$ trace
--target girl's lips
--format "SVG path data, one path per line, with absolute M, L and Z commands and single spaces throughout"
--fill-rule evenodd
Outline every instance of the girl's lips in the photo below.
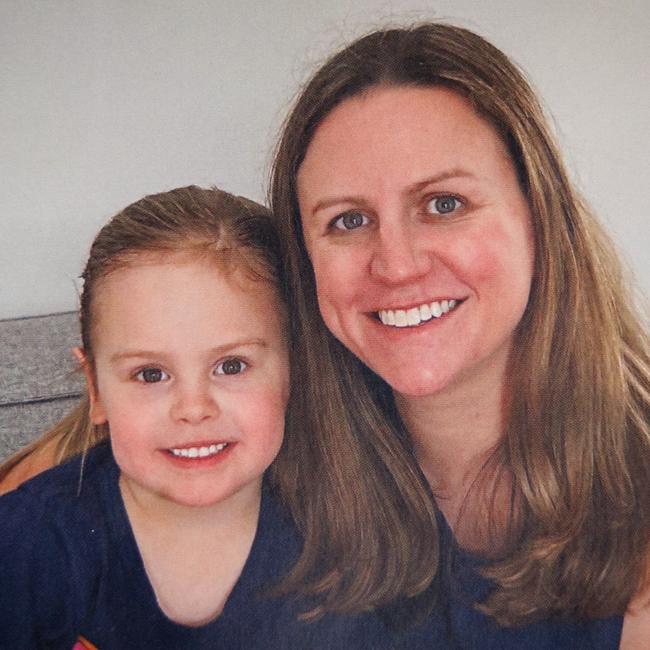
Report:
M 221 452 L 229 443 L 224 442 L 213 444 L 170 448 L 168 451 L 173 455 L 177 457 L 188 458 L 206 458 Z
M 178 447 L 174 447 L 162 450 L 170 461 L 179 466 L 188 468 L 195 467 L 208 467 L 220 463 L 231 453 L 232 449 L 236 446 L 236 442 L 221 442 L 219 443 L 213 443 Z

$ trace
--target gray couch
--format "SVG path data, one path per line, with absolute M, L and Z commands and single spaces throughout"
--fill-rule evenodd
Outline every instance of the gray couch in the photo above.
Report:
M 0 461 L 50 427 L 75 404 L 83 390 L 83 377 L 76 371 L 71 349 L 79 344 L 78 319 L 76 311 L 35 317 L 0 320 Z

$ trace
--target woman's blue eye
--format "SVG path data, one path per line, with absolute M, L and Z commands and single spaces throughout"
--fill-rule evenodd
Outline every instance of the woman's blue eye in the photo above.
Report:
M 428 211 L 435 214 L 447 215 L 453 212 L 462 206 L 461 200 L 453 196 L 447 195 L 432 198 L 427 205 Z
M 160 368 L 151 367 L 140 370 L 136 375 L 137 379 L 145 383 L 155 383 L 160 382 L 169 378 L 169 375 Z
M 243 360 L 236 358 L 231 358 L 219 363 L 216 367 L 216 373 L 223 375 L 235 375 L 241 373 L 248 366 Z
M 339 216 L 331 223 L 336 229 L 350 231 L 365 225 L 369 222 L 368 218 L 360 212 L 354 211 L 350 211 Z

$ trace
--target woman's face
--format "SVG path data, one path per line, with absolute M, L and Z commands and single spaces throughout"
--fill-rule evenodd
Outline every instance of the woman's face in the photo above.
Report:
M 494 379 L 494 371 L 503 372 L 515 331 L 526 307 L 531 283 L 534 252 L 530 213 L 509 154 L 491 125 L 479 116 L 464 98 L 443 87 L 381 86 L 339 104 L 318 127 L 298 173 L 298 194 L 306 246 L 316 277 L 319 306 L 327 326 L 340 341 L 387 382 L 397 393 L 407 396 L 431 395 L 481 374 Z

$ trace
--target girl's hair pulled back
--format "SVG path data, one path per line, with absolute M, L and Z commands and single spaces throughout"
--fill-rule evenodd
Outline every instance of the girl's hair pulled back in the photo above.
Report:
M 225 273 L 242 272 L 249 278 L 268 282 L 277 289 L 279 297 L 285 301 L 277 232 L 266 208 L 252 201 L 215 188 L 205 189 L 195 186 L 188 186 L 144 197 L 128 206 L 113 217 L 100 231 L 92 243 L 87 263 L 81 277 L 83 281 L 79 312 L 82 347 L 88 364 L 93 365 L 93 329 L 97 317 L 96 300 L 101 291 L 101 281 L 116 270 L 150 260 L 161 261 L 178 256 L 197 257 L 214 260 Z M 108 436 L 108 425 L 95 426 L 90 419 L 87 393 L 75 408 L 47 433 L 6 461 L 0 468 L 0 478 L 6 475 L 20 460 L 49 443 L 56 441 L 56 462 L 88 449 Z

